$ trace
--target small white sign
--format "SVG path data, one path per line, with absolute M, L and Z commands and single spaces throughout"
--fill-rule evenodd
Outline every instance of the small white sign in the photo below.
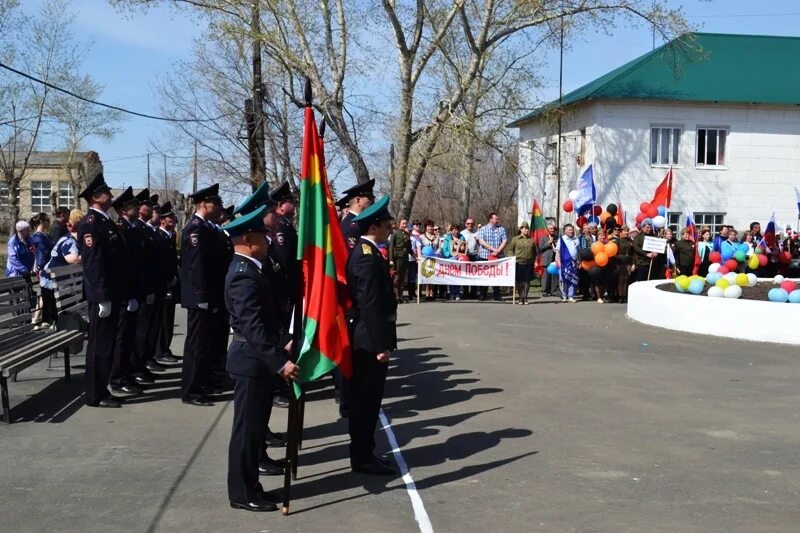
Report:
M 663 238 L 645 236 L 643 245 L 642 249 L 647 252 L 653 252 L 663 254 L 666 248 L 667 240 Z

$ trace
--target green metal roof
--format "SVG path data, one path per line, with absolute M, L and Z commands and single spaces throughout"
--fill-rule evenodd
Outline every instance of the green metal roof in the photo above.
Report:
M 706 33 L 690 33 L 676 39 L 630 62 L 563 96 L 562 106 L 593 100 L 691 101 L 699 102 L 800 105 L 800 70 L 797 66 L 800 55 L 800 37 L 766 36 Z M 556 100 L 512 122 L 508 127 L 517 127 L 558 106 Z

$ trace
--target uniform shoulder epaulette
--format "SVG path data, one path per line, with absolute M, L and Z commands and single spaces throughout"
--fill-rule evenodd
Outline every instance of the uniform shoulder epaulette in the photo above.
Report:
M 94 214 L 90 213 L 84 217 L 84 218 L 83 222 L 87 224 L 93 224 L 95 221 Z
M 366 255 L 371 255 L 372 253 L 372 249 L 370 245 L 365 243 L 362 243 L 362 253 Z
M 249 261 L 238 261 L 236 265 L 235 272 L 240 273 L 247 272 L 247 271 L 249 267 Z

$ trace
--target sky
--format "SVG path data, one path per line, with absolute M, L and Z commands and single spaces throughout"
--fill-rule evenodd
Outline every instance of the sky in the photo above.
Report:
M 145 113 L 159 115 L 155 89 L 158 79 L 168 73 L 175 61 L 191 59 L 192 41 L 200 35 L 203 28 L 183 11 L 179 12 L 164 6 L 152 8 L 146 13 L 121 13 L 103 0 L 73 0 L 72 7 L 77 15 L 74 31 L 77 42 L 91 45 L 83 69 L 105 87 L 101 101 Z M 769 0 L 755 3 L 750 0 L 686 0 L 671 2 L 675 6 L 682 6 L 689 22 L 706 32 L 800 36 L 800 5 L 794 0 Z M 121 125 L 122 131 L 113 140 L 91 139 L 84 148 L 97 151 L 104 163 L 105 178 L 114 187 L 133 185 L 135 189 L 147 185 L 147 153 L 151 151 L 151 172 L 153 176 L 163 175 L 163 158 L 156 151 L 168 128 L 161 122 L 129 116 Z M 564 55 L 564 93 L 568 92 L 651 50 L 652 34 L 648 28 L 632 29 L 620 25 L 611 36 L 590 31 L 572 43 Z M 558 97 L 558 51 L 549 51 L 546 58 L 545 85 L 536 95 L 542 101 Z M 183 173 L 192 148 L 188 145 L 183 151 L 169 151 L 167 161 L 168 173 Z M 34 12 L 45 0 L 22 0 L 23 9 Z

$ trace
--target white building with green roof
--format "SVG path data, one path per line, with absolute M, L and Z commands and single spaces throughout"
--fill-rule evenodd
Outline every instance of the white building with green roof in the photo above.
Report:
M 759 221 L 764 227 L 774 209 L 780 232 L 788 225 L 797 230 L 798 210 L 793 186 L 800 188 L 800 106 L 800 38 L 698 33 L 670 42 L 563 96 L 560 107 L 556 101 L 513 122 L 509 127 L 519 128 L 520 156 L 519 219 L 529 220 L 533 197 L 539 200 L 545 217 L 556 217 L 559 178 L 557 159 L 559 143 L 561 154 L 561 200 L 562 204 L 582 171 L 592 163 L 599 204 L 621 203 L 631 224 L 641 203 L 649 200 L 671 165 L 674 170 L 673 200 L 668 219 L 673 228 L 683 224 L 683 211 L 692 210 L 698 223 L 716 227 L 730 223 L 740 230 L 747 229 L 751 221 Z M 576 216 L 560 212 L 560 223 L 573 222 Z M 562 133 L 559 140 L 558 115 Z

